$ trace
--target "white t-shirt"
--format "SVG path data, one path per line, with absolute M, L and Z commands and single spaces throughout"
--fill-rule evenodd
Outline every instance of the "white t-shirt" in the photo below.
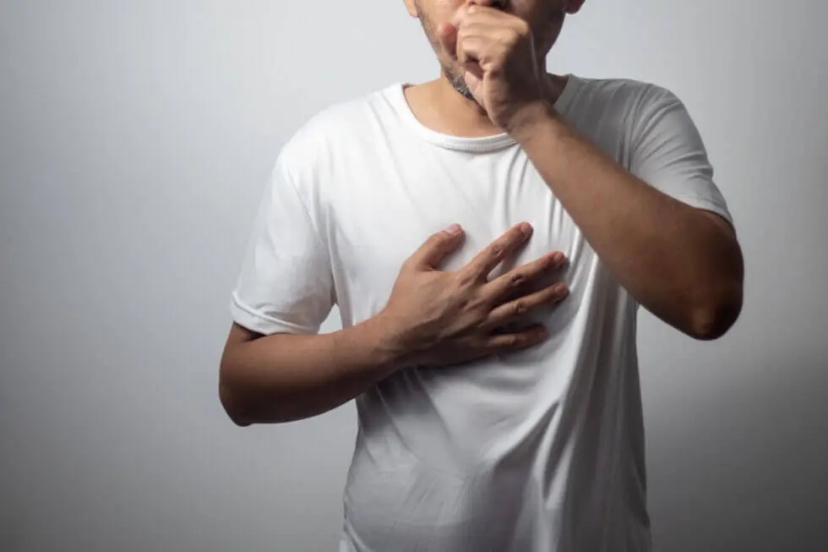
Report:
M 551 330 L 552 338 L 536 348 L 446 369 L 405 368 L 357 398 L 358 434 L 344 497 L 345 515 L 341 552 L 644 552 L 650 550 L 649 521 L 646 509 L 644 441 L 636 346 L 636 303 L 605 267 L 520 147 L 507 134 L 478 138 L 450 137 L 425 127 L 412 114 L 399 83 L 359 98 L 334 105 L 309 120 L 283 147 L 265 195 L 230 308 L 238 324 L 261 333 L 315 333 L 336 303 L 345 328 L 371 317 L 384 307 L 402 264 L 431 234 L 457 222 L 466 230 L 465 244 L 443 267 L 456 270 L 512 225 L 528 220 L 535 232 L 516 260 L 516 266 L 558 249 L 571 261 L 563 276 L 572 293 L 560 306 L 533 314 Z M 628 170 L 670 196 L 730 219 L 726 204 L 715 184 L 702 140 L 681 101 L 664 88 L 628 80 L 594 80 L 571 76 L 555 108 L 570 123 Z

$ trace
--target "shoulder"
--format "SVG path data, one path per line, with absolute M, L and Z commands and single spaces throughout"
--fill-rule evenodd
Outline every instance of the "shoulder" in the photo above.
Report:
M 684 105 L 674 92 L 667 88 L 650 82 L 628 79 L 594 79 L 577 77 L 575 91 L 567 111 L 572 121 L 596 139 L 627 144 L 626 149 L 637 149 L 646 137 L 667 132 L 692 130 L 692 123 Z
M 322 169 L 372 134 L 370 131 L 387 102 L 388 87 L 334 103 L 317 112 L 303 123 L 290 137 L 282 147 L 279 156 L 280 161 L 291 171 L 303 175 L 309 171 Z
M 672 91 L 662 86 L 649 82 L 637 80 L 615 78 L 601 79 L 577 77 L 577 98 L 581 103 L 610 108 L 622 112 L 643 111 L 654 106 L 673 103 L 680 101 Z
M 653 122 L 662 118 L 666 114 L 686 111 L 684 105 L 674 92 L 667 88 L 650 82 L 621 78 L 600 79 L 577 77 L 575 89 L 568 111 L 574 120 L 586 122 L 587 127 L 613 128 L 629 138 L 642 131 Z

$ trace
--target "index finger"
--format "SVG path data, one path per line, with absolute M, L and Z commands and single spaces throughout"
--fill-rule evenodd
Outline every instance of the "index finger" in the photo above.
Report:
M 468 271 L 473 277 L 481 279 L 487 279 L 489 273 L 505 259 L 510 254 L 517 250 L 519 246 L 526 242 L 532 234 L 533 228 L 529 223 L 523 222 L 511 228 L 475 256 L 462 270 Z
M 453 61 L 457 59 L 456 51 L 457 43 L 457 32 L 458 30 L 456 26 L 450 23 L 442 23 L 438 26 L 437 33 L 438 39 L 446 52 Z

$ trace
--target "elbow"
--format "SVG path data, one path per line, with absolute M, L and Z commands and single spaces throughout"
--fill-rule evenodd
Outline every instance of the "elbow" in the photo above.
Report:
M 733 239 L 727 241 L 726 253 L 722 253 L 710 267 L 708 277 L 697 281 L 696 296 L 690 316 L 690 335 L 698 340 L 707 341 L 717 340 L 729 332 L 740 316 L 743 305 L 744 263 L 742 252 L 733 234 Z
M 702 341 L 711 341 L 719 339 L 729 332 L 740 316 L 743 304 L 742 286 L 738 285 L 727 291 L 718 294 L 712 298 L 701 302 L 694 308 L 690 318 L 688 334 L 695 339 Z
M 258 424 L 277 424 L 293 420 L 285 414 L 282 407 L 283 401 L 278 400 L 275 396 L 265 397 L 257 390 L 245 385 L 234 378 L 226 377 L 227 370 L 223 369 L 219 381 L 219 401 L 229 419 L 237 426 L 243 428 Z
M 245 411 L 244 402 L 234 390 L 224 381 L 220 381 L 219 386 L 219 400 L 225 412 L 231 421 L 238 427 L 248 427 L 253 423 Z

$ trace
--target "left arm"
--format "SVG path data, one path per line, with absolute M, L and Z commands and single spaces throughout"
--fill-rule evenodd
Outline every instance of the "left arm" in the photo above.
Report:
M 546 102 L 540 102 L 524 108 L 507 129 L 523 148 L 536 168 L 578 226 L 601 260 L 637 301 L 660 318 L 683 332 L 697 339 L 715 339 L 726 333 L 739 316 L 742 303 L 743 258 L 733 227 L 719 215 L 686 204 L 662 192 L 626 170 L 560 118 Z
M 742 303 L 743 259 L 733 228 L 718 215 L 691 205 L 715 207 L 710 200 L 713 194 L 712 173 L 694 126 L 679 102 L 667 97 L 631 146 L 636 165 L 635 175 L 622 167 L 560 118 L 544 97 L 545 64 L 537 52 L 530 27 L 524 20 L 498 9 L 474 4 L 458 11 L 451 25 L 443 24 L 438 31 L 445 49 L 465 68 L 464 79 L 477 103 L 486 111 L 491 121 L 516 139 L 605 265 L 640 304 L 674 327 L 698 339 L 714 339 L 724 334 L 738 318 Z M 675 198 L 685 196 L 695 201 L 685 203 Z

